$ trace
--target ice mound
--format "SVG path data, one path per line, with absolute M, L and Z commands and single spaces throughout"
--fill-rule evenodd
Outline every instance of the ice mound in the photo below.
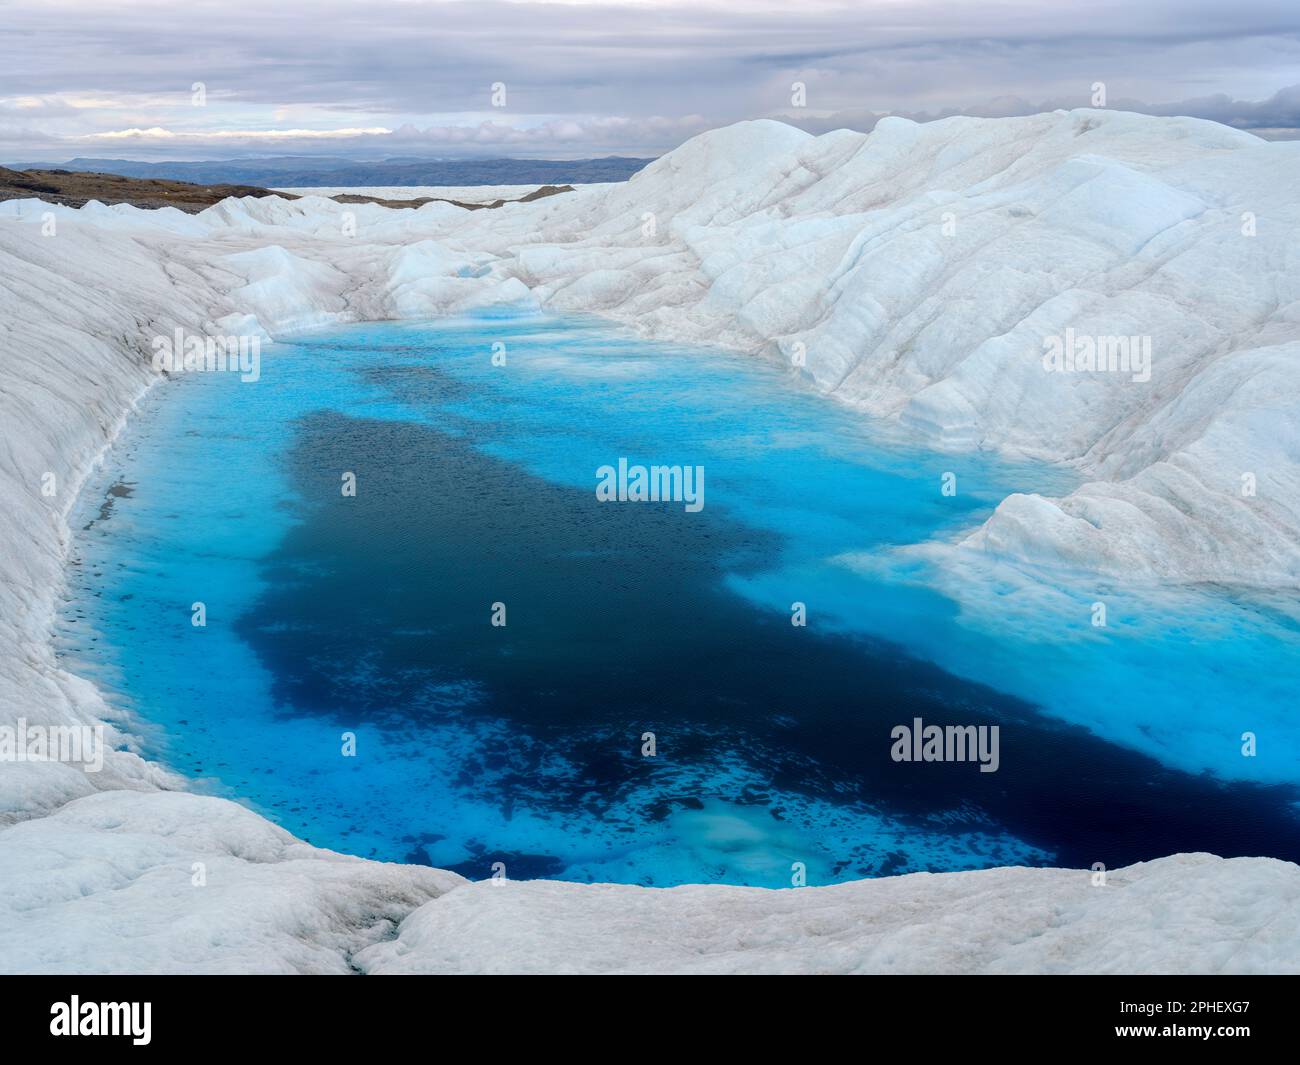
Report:
M 539 881 L 472 883 L 424 905 L 402 923 L 396 937 L 360 951 L 354 961 L 366 973 L 690 973 L 694 974 L 1037 973 L 1300 973 L 1300 868 L 1269 859 L 1223 859 L 1197 854 L 1170 857 L 1108 873 L 1101 887 L 1088 871 L 1010 868 L 947 874 L 913 874 L 825 887 L 772 890 L 701 885 L 662 889 Z
M 267 329 L 279 333 L 325 326 L 348 318 L 345 293 L 350 286 L 349 278 L 330 264 L 305 259 L 278 245 L 270 245 L 253 250 L 224 256 L 223 263 L 244 278 L 245 284 L 233 290 L 231 296 L 239 307 L 245 308 Z
M 173 792 L 148 794 L 115 792 L 79 799 L 48 817 L 0 831 L 0 883 L 5 884 L 0 925 L 0 970 L 5 972 L 224 973 L 349 973 L 354 953 L 393 934 L 397 923 L 415 907 L 466 882 L 459 875 L 423 867 L 370 862 L 311 847 L 234 802 Z

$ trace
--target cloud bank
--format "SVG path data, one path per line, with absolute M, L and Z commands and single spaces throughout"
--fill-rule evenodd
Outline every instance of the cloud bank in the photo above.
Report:
M 244 0 L 196 0 L 181 7 L 151 0 L 104 5 L 86 0 L 14 0 L 5 7 L 5 34 L 0 39 L 0 158 L 15 160 L 113 154 L 145 158 L 205 158 L 281 152 L 376 157 L 413 152 L 450 157 L 480 154 L 568 157 L 663 152 L 703 129 L 751 117 L 785 115 L 805 128 L 869 128 L 879 115 L 1012 114 L 1089 104 L 1094 82 L 1106 83 L 1110 105 L 1156 114 L 1190 114 L 1263 131 L 1300 129 L 1300 8 L 1273 0 L 1241 0 L 1229 6 L 1207 0 L 1068 3 L 1014 0 L 975 5 L 954 0 L 846 4 L 813 0 L 794 11 L 762 2 L 508 3 L 503 0 L 331 0 L 254 5 Z M 794 83 L 804 85 L 806 107 L 791 108 Z

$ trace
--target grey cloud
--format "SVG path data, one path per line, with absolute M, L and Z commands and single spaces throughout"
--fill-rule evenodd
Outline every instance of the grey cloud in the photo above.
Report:
M 1289 129 L 1300 135 L 1300 83 L 1280 90 L 1266 100 L 1255 102 L 1233 99 L 1224 93 L 1172 103 L 1149 103 L 1132 99 L 1108 99 L 1107 106 L 1112 109 L 1166 117 L 1181 116 L 1200 118 L 1276 136 Z M 967 108 L 951 108 L 932 111 L 906 111 L 879 112 L 865 109 L 851 109 L 823 115 L 802 116 L 796 112 L 784 112 L 778 117 L 809 132 L 818 134 L 841 128 L 869 132 L 886 113 L 922 122 L 960 115 L 979 117 L 1009 117 L 1084 106 L 1085 101 L 1076 98 L 1051 100 L 1035 103 L 1016 97 L 1005 97 Z
M 971 4 L 944 0 L 867 6 L 815 3 L 785 12 L 705 2 L 670 6 L 542 3 L 295 0 L 276 4 L 199 0 L 180 5 L 113 6 L 76 0 L 53 7 L 35 0 L 10 0 L 0 45 L 0 97 L 107 93 L 133 112 L 129 122 L 115 112 L 41 115 L 35 129 L 73 141 L 93 129 L 173 124 L 195 80 L 208 85 L 208 108 L 182 119 L 191 127 L 206 119 L 237 130 L 248 111 L 295 108 L 339 116 L 338 126 L 416 125 L 391 136 L 394 145 L 413 139 L 429 150 L 469 151 L 480 136 L 499 146 L 514 138 L 521 151 L 566 150 L 585 156 L 615 149 L 645 155 L 671 148 L 690 132 L 677 116 L 704 114 L 712 125 L 779 112 L 788 103 L 793 80 L 808 84 L 809 106 L 821 114 L 981 113 L 981 109 L 1085 105 L 1092 80 L 1107 81 L 1114 99 L 1194 101 L 1204 114 L 1257 128 L 1295 125 L 1294 109 L 1286 99 L 1244 105 L 1294 81 L 1300 65 L 1300 9 L 1279 0 L 1166 0 Z M 498 124 L 538 124 L 537 133 L 481 133 L 491 83 L 507 84 L 509 105 Z M 301 150 L 336 152 L 341 145 L 308 143 Z M 164 152 L 165 146 L 139 144 L 139 151 Z M 356 150 L 382 148 L 369 137 Z

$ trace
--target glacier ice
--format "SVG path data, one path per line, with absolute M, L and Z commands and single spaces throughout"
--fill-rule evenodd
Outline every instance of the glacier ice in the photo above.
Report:
M 76 211 L 31 200 L 0 203 L 0 489 L 0 723 L 107 724 L 114 749 L 98 775 L 68 765 L 4 765 L 0 784 L 0 871 L 12 916 L 0 937 L 0 968 L 398 970 L 540 965 L 559 970 L 676 969 L 1295 969 L 1297 869 L 1276 861 L 1178 856 L 1132 869 L 1113 895 L 1081 895 L 1082 874 L 1030 869 L 900 878 L 775 895 L 725 887 L 665 891 L 552 884 L 460 887 L 446 874 L 346 859 L 307 847 L 230 802 L 180 794 L 180 778 L 134 753 L 131 715 L 58 666 L 49 640 L 76 490 L 142 394 L 155 382 L 149 339 L 173 331 L 277 337 L 336 322 L 431 316 L 498 303 L 597 313 L 658 338 L 722 345 L 783 360 L 815 387 L 938 448 L 983 450 L 1071 464 L 1082 483 L 1063 499 L 1016 493 L 956 542 L 917 546 L 954 574 L 988 561 L 1081 569 L 1135 581 L 1296 589 L 1300 572 L 1300 143 L 1271 143 L 1209 122 L 1081 110 L 1007 119 L 882 120 L 873 132 L 813 136 L 774 121 L 745 122 L 696 137 L 628 181 L 473 213 L 441 202 L 403 211 L 312 197 L 227 200 L 197 215 L 92 204 Z M 1075 334 L 1151 338 L 1152 376 L 1046 373 L 1044 338 Z M 182 873 L 205 854 L 223 875 L 198 911 L 177 912 Z M 976 957 L 945 954 L 946 922 L 960 915 L 984 929 Z M 683 938 L 644 937 L 677 922 L 709 939 L 704 958 Z M 1056 907 L 1070 916 L 1046 938 L 1027 931 Z M 1143 948 L 1105 956 L 1095 945 L 1119 936 Z M 123 931 L 107 954 L 94 950 L 105 922 Z M 1174 901 L 1163 919 L 1152 894 Z

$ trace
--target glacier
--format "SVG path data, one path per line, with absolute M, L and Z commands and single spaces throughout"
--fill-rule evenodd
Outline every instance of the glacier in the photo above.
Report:
M 933 447 L 1068 464 L 1080 485 L 1063 498 L 1012 494 L 980 526 L 951 541 L 905 546 L 947 575 L 943 589 L 976 609 L 990 579 L 1032 587 L 1042 571 L 1085 572 L 1154 586 L 1231 586 L 1294 593 L 1300 574 L 1300 143 L 1272 143 L 1210 122 L 1085 109 L 1009 119 L 882 120 L 870 135 L 842 130 L 817 137 L 775 121 L 746 122 L 698 136 L 627 181 L 472 213 L 442 202 L 404 210 L 318 198 L 227 200 L 197 215 L 94 204 L 72 210 L 29 199 L 0 204 L 0 412 L 0 638 L 0 724 L 105 725 L 113 747 L 100 774 L 61 764 L 5 763 L 0 778 L 1 969 L 20 971 L 448 971 L 494 969 L 716 971 L 1300 971 L 1299 869 L 1275 860 L 1175 856 L 1111 873 L 1107 888 L 1093 888 L 1088 871 L 1014 869 L 902 877 L 785 892 L 716 887 L 653 889 L 544 883 L 471 885 L 450 873 L 353 859 L 312 848 L 230 801 L 186 794 L 181 777 L 138 754 L 139 721 L 59 665 L 50 642 L 78 488 L 145 392 L 163 380 L 150 363 L 150 338 L 174 332 L 257 335 L 268 344 L 303 330 L 347 322 L 435 316 L 501 304 L 596 314 L 660 339 L 719 345 L 787 362 L 802 382 Z M 1076 335 L 1150 337 L 1152 375 L 1046 373 L 1044 337 Z M 196 861 L 209 870 L 201 907 L 186 894 Z M 952 922 L 984 929 L 966 953 Z

